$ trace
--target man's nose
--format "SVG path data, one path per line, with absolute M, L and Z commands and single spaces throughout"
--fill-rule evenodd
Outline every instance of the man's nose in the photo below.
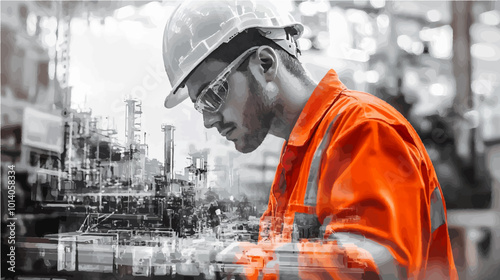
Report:
M 215 124 L 221 121 L 221 117 L 219 113 L 218 112 L 214 113 L 207 112 L 203 112 L 204 125 L 207 129 L 215 126 Z

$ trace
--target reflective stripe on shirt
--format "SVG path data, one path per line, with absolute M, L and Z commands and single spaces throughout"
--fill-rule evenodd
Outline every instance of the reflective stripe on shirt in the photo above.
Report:
M 442 225 L 445 224 L 445 217 L 443 201 L 440 190 L 439 186 L 437 186 L 432 193 L 430 198 L 431 206 L 430 204 L 431 218 L 431 232 L 433 232 Z
M 308 181 L 306 191 L 304 198 L 304 205 L 316 206 L 317 198 L 318 181 L 319 177 L 318 174 L 320 169 L 321 159 L 324 151 L 330 141 L 329 137 L 331 128 L 336 121 L 339 115 L 337 115 L 327 128 L 326 132 L 323 137 L 313 156 L 312 162 L 311 163 L 308 177 Z
M 397 262 L 387 248 L 380 244 L 363 236 L 350 233 L 335 233 L 328 238 L 339 241 L 339 245 L 353 244 L 369 252 L 377 265 L 379 270 L 381 280 L 392 279 L 398 279 L 405 278 L 406 274 L 403 267 L 397 265 Z M 322 156 L 330 141 L 330 131 L 339 115 L 338 114 L 330 124 L 325 133 L 313 156 L 308 177 L 308 183 L 304 198 L 304 205 L 312 206 L 316 206 L 319 174 L 321 160 Z M 295 213 L 294 228 L 298 227 L 298 234 L 298 238 L 312 238 L 323 237 L 324 231 L 326 227 L 332 218 L 326 218 L 322 226 L 316 214 Z M 441 209 L 443 209 L 441 199 L 438 199 L 441 204 Z M 434 203 L 438 206 L 434 207 L 439 209 L 439 203 Z M 439 217 L 438 220 L 435 224 L 439 223 Z

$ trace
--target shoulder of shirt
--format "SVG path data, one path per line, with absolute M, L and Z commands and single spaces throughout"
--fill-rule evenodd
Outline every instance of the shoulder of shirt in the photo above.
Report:
M 322 120 L 320 126 L 324 127 L 321 131 L 325 131 L 326 127 L 333 125 L 332 138 L 338 139 L 361 127 L 374 123 L 381 124 L 386 127 L 391 127 L 408 145 L 410 143 L 418 149 L 421 156 L 426 157 L 421 153 L 424 148 L 417 133 L 406 119 L 393 107 L 379 98 L 368 93 L 350 90 L 341 91 L 334 104 L 329 109 Z
M 340 119 L 344 122 L 348 122 L 351 127 L 368 121 L 381 121 L 390 125 L 398 125 L 411 126 L 407 120 L 393 107 L 379 98 L 366 92 L 357 91 L 346 89 L 341 92 L 333 105 L 329 108 L 324 120 L 329 122 L 335 119 Z
M 317 131 L 316 137 L 323 139 L 326 131 L 330 130 L 330 145 L 338 141 L 345 136 L 351 135 L 352 132 L 370 125 L 380 125 L 396 133 L 404 143 L 412 150 L 417 157 L 415 160 L 423 159 L 427 165 L 432 166 L 431 160 L 425 151 L 425 147 L 421 141 L 419 136 L 410 123 L 393 107 L 384 101 L 377 97 L 368 93 L 346 89 L 339 93 L 335 101 L 327 111 L 322 120 Z M 435 177 L 435 174 L 433 170 L 428 176 Z

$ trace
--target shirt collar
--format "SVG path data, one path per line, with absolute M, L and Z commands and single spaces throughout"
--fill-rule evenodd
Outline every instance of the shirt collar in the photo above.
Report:
M 328 72 L 319 83 L 309 98 L 296 123 L 291 133 L 288 141 L 288 145 L 301 146 L 308 140 L 315 127 L 323 117 L 327 111 L 334 102 L 339 93 L 347 88 L 339 79 L 337 73 L 332 69 L 328 71 Z

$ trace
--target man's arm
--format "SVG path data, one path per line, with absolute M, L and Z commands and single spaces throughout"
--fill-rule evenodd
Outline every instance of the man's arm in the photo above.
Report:
M 319 151 L 320 159 L 317 172 L 311 169 L 310 174 L 316 174 L 317 178 L 310 178 L 308 188 L 316 187 L 316 213 L 319 221 L 323 226 L 324 240 L 301 240 L 300 242 L 284 244 L 258 244 L 264 253 L 263 274 L 270 273 L 267 278 L 280 277 L 307 279 L 397 279 L 418 278 L 425 265 L 430 239 L 433 232 L 445 224 L 443 204 L 437 181 L 429 176 L 429 169 L 423 156 L 424 151 L 418 150 L 418 146 L 405 126 L 394 126 L 380 120 L 367 120 L 344 130 L 332 130 L 326 133 L 324 149 Z M 454 278 L 446 270 L 446 263 L 443 262 L 442 279 Z M 251 256 L 239 263 L 251 264 Z M 254 263 L 254 271 L 261 268 Z M 339 131 L 345 131 L 341 134 L 333 135 Z M 314 161 L 310 169 L 315 168 Z M 431 199 L 437 195 L 439 199 Z
M 266 265 L 277 269 L 281 277 L 288 274 L 293 275 L 293 267 L 297 267 L 298 277 L 304 279 L 398 279 L 417 278 L 421 269 L 425 267 L 424 259 L 427 255 L 433 224 L 438 227 L 444 224 L 444 211 L 442 205 L 434 208 L 441 213 L 435 216 L 437 221 L 432 221 L 430 199 L 432 189 L 440 194 L 437 182 L 430 179 L 427 165 L 423 155 L 424 151 L 419 151 L 410 131 L 403 125 L 391 125 L 379 119 L 366 119 L 350 126 L 344 126 L 342 117 L 329 126 L 313 157 L 309 172 L 308 184 L 304 201 L 308 205 L 315 207 L 318 220 L 322 227 L 322 233 L 319 241 L 313 240 L 292 244 L 277 245 L 274 251 L 274 259 Z M 285 267 L 279 258 L 284 255 L 289 262 Z M 292 251 L 296 253 L 294 264 Z M 443 279 L 450 278 L 443 274 Z
M 405 278 L 410 275 L 417 276 L 427 253 L 431 229 L 431 218 L 428 198 L 432 190 L 437 187 L 437 182 L 429 182 L 427 167 L 420 151 L 416 147 L 410 132 L 402 125 L 393 126 L 382 120 L 368 119 L 348 129 L 332 141 L 331 134 L 327 148 L 323 153 L 317 187 L 317 212 L 319 220 L 325 228 L 325 237 L 330 240 L 335 240 L 342 247 L 347 258 L 357 263 L 364 263 L 366 272 L 379 275 L 381 279 L 396 279 Z M 326 258 L 323 266 L 329 266 Z

